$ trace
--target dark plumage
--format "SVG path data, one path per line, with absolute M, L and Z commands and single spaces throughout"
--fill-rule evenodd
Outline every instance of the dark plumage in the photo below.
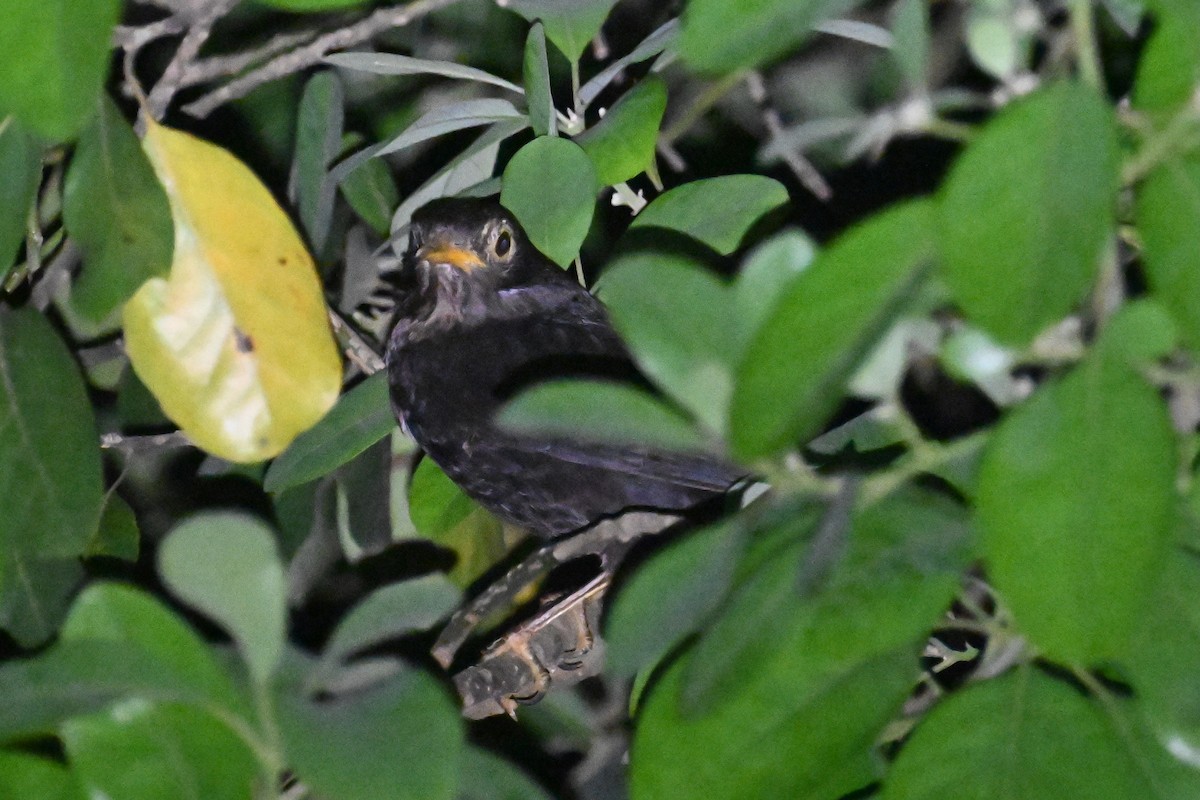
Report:
M 638 380 L 638 373 L 599 301 L 533 247 L 512 215 L 492 200 L 445 199 L 431 202 L 414 215 L 396 320 L 386 351 L 392 400 L 397 415 L 421 446 L 465 492 L 500 517 L 545 538 L 563 536 L 630 509 L 685 510 L 722 495 L 741 475 L 731 467 L 705 455 L 666 453 L 646 448 L 511 434 L 495 427 L 491 418 L 505 402 L 533 383 L 553 378 L 574 377 Z

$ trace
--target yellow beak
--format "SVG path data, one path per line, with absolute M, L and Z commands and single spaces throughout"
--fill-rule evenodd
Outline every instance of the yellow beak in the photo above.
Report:
M 472 271 L 487 266 L 473 251 L 452 245 L 433 245 L 420 248 L 416 254 L 418 260 L 425 260 L 432 264 L 447 264 L 468 273 Z

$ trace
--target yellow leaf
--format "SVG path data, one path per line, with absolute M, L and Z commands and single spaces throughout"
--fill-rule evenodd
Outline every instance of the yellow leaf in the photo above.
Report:
M 150 122 L 142 143 L 169 198 L 175 229 L 174 254 L 169 276 L 146 281 L 122 309 L 126 349 L 134 369 L 168 415 L 200 447 L 232 462 L 256 462 L 279 453 L 301 432 L 312 426 L 336 401 L 343 373 L 315 266 L 291 222 L 256 176 L 229 152 L 190 135 Z

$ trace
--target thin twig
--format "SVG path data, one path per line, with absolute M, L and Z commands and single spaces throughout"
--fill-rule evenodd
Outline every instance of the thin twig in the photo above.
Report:
M 795 148 L 783 148 L 779 155 L 801 184 L 822 202 L 832 199 L 832 188 L 812 163 L 807 160 Z M 760 73 L 752 71 L 746 75 L 746 84 L 752 99 L 760 109 L 760 113 L 770 139 L 777 139 L 783 132 L 784 128 L 780 114 L 769 102 L 769 97 L 765 83 Z
M 305 45 L 273 58 L 265 64 L 208 93 L 183 107 L 186 113 L 203 118 L 222 105 L 246 95 L 262 84 L 302 70 L 319 63 L 330 52 L 360 44 L 385 31 L 404 26 L 435 11 L 449 6 L 459 0 L 418 0 L 410 3 L 380 9 L 363 19 L 346 27 L 323 34 Z
M 241 0 L 212 0 L 202 11 L 193 18 L 170 63 L 148 96 L 148 110 L 155 119 L 161 119 L 175 94 L 180 88 L 182 79 L 189 65 L 195 62 L 200 50 L 209 37 L 212 28 L 218 20 L 238 4 Z

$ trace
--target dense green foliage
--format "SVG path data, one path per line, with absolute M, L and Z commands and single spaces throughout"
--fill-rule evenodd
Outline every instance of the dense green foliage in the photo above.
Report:
M 514 0 L 422 0 L 398 7 L 356 0 L 7 1 L 0 42 L 0 797 L 470 799 L 551 797 L 1064 800 L 1200 799 L 1200 10 L 1194 0 Z M 498 194 L 545 254 L 595 287 L 651 386 L 554 382 L 517 397 L 500 418 L 509 427 L 720 453 L 763 479 L 727 517 L 646 547 L 621 573 L 603 619 L 608 669 L 582 692 L 557 690 L 513 720 L 465 723 L 449 676 L 428 657 L 434 631 L 499 562 L 520 552 L 519 536 L 473 503 L 395 427 L 378 363 L 411 214 L 430 198 Z M 128 365 L 120 309 L 144 281 L 172 270 L 170 203 L 136 137 L 139 112 L 228 147 L 271 187 L 313 252 L 348 367 L 338 405 L 269 463 L 229 464 L 190 445 Z

